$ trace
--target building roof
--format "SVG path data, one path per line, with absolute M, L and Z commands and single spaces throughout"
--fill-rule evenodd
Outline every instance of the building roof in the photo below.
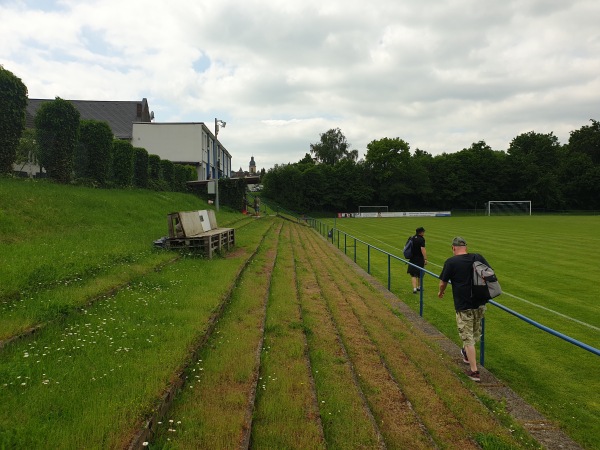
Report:
M 148 103 L 146 97 L 140 101 L 100 101 L 78 100 L 69 100 L 79 112 L 82 119 L 104 121 L 108 123 L 115 137 L 121 139 L 132 139 L 132 134 L 133 122 L 150 122 L 154 117 L 154 113 L 149 111 Z M 37 112 L 41 105 L 46 102 L 53 101 L 50 99 L 28 99 L 28 103 L 26 111 L 26 126 L 29 128 L 35 128 L 34 119 Z

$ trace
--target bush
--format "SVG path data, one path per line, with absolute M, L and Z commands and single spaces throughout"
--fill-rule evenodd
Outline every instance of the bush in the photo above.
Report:
M 144 188 L 148 188 L 149 170 L 149 156 L 147 151 L 143 148 L 138 147 L 134 147 L 134 171 L 133 182 L 136 187 Z
M 22 81 L 11 72 L 0 66 L 0 173 L 10 173 L 13 169 L 13 164 L 16 160 L 16 153 L 20 138 L 25 125 L 25 115 L 28 91 Z
M 149 180 L 154 182 L 158 182 L 161 178 L 161 159 L 158 155 L 152 154 L 148 156 L 148 168 Z
M 128 187 L 132 185 L 134 162 L 134 150 L 132 144 L 123 140 L 113 140 L 113 147 L 112 178 L 116 186 L 123 187 Z
M 109 178 L 112 148 L 113 134 L 107 122 L 92 120 L 82 120 L 80 124 L 80 137 L 79 144 L 76 149 L 74 166 L 75 168 L 75 174 L 77 178 L 92 180 L 102 185 L 106 184 Z
M 218 180 L 219 196 L 219 201 L 221 205 L 228 206 L 237 211 L 245 210 L 245 195 L 247 186 L 245 180 L 241 179 L 234 179 L 224 178 Z
M 74 152 L 79 139 L 80 115 L 77 109 L 69 102 L 58 97 L 53 101 L 43 103 L 37 113 L 35 119 L 38 143 L 40 151 L 40 163 L 46 169 L 48 177 L 62 183 L 68 183 L 72 179 Z
M 197 175 L 196 171 L 193 166 L 186 165 L 182 165 L 176 164 L 174 167 L 174 182 L 173 189 L 178 192 L 184 192 L 188 191 L 188 187 L 187 182 L 197 180 Z
M 161 170 L 161 177 L 164 182 L 169 186 L 169 190 L 174 190 L 174 179 L 175 181 L 174 174 L 175 172 L 174 165 L 171 161 L 167 160 L 160 160 Z

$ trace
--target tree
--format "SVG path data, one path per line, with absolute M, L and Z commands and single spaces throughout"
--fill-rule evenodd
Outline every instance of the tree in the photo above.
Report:
M 22 132 L 25 126 L 25 114 L 27 103 L 27 97 L 28 93 L 27 88 L 20 79 L 11 72 L 0 66 L 0 173 L 8 173 L 12 172 L 16 157 L 17 149 Z
M 43 103 L 37 113 L 35 119 L 38 143 L 40 150 L 40 163 L 46 170 L 49 177 L 61 183 L 69 183 L 72 177 L 75 148 L 79 140 L 80 120 L 80 115 L 77 109 L 69 102 L 58 97 L 53 101 Z
M 410 203 L 413 190 L 409 181 L 410 177 L 410 145 L 400 138 L 385 138 L 372 141 L 367 146 L 367 151 L 364 162 L 372 175 L 372 185 L 375 190 L 375 202 L 394 208 L 405 207 Z
M 310 155 L 309 153 L 306 153 L 304 157 L 304 158 L 299 161 L 299 164 L 305 164 L 314 165 L 314 163 L 315 163 L 313 159 Z
M 600 165 L 593 163 L 591 158 L 587 153 L 572 150 L 569 145 L 564 147 L 564 152 L 558 172 L 560 185 L 564 195 L 565 201 L 565 206 L 571 209 L 591 209 L 596 210 L 600 209 Z
M 161 160 L 160 165 L 161 163 L 161 169 L 162 179 L 166 184 L 168 186 L 168 190 L 173 190 L 174 186 L 174 163 L 169 160 Z
M 127 187 L 132 186 L 134 159 L 134 152 L 132 144 L 123 140 L 114 140 L 113 143 L 112 178 L 116 185 L 120 187 Z
M 113 133 L 108 123 L 103 121 L 91 120 L 82 120 L 80 123 L 80 135 L 79 144 L 76 148 L 74 163 L 76 177 L 91 180 L 102 185 L 106 184 L 109 178 L 110 172 L 113 143 Z
M 196 169 L 192 166 L 188 165 L 174 164 L 174 177 L 173 190 L 179 192 L 184 192 L 188 191 L 187 181 L 193 181 L 197 179 L 197 174 Z M 220 184 L 219 188 L 222 190 L 222 186 Z
M 364 162 L 357 162 L 349 160 L 342 160 L 333 167 L 332 174 L 327 177 L 330 181 L 328 191 L 325 197 L 325 207 L 336 212 L 350 212 L 357 211 L 359 205 L 369 205 L 373 204 L 373 200 L 374 190 L 371 184 L 371 179 L 370 172 Z
M 564 201 L 558 180 L 557 171 L 560 163 L 559 152 L 561 147 L 554 133 L 542 134 L 531 131 L 515 137 L 511 142 L 507 154 L 508 174 L 511 181 L 514 200 L 530 200 L 539 207 L 554 209 L 564 207 Z
M 149 155 L 146 149 L 138 147 L 134 147 L 134 173 L 133 182 L 136 187 L 144 188 L 148 188 L 149 172 Z
M 600 164 L 600 122 L 590 118 L 592 125 L 582 127 L 578 130 L 572 131 L 570 135 L 569 144 L 568 144 L 572 151 L 582 153 L 588 155 L 594 164 Z
M 159 155 L 151 154 L 148 157 L 148 188 L 158 191 L 166 191 L 171 188 L 163 180 L 161 159 Z
M 320 142 L 315 144 L 310 144 L 310 151 L 315 157 L 316 161 L 329 165 L 333 165 L 343 159 L 347 159 L 356 160 L 358 157 L 358 151 L 356 150 L 349 151 L 348 149 L 350 145 L 346 140 L 340 129 L 336 128 L 337 129 L 331 129 L 320 135 Z

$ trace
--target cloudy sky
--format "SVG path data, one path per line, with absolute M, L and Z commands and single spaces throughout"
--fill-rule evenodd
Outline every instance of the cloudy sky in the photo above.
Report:
M 90 100 L 139 100 L 146 97 L 157 122 L 205 122 L 212 130 L 216 116 L 228 123 L 219 133 L 220 140 L 233 156 L 233 169 L 246 168 L 253 155 L 259 169 L 300 160 L 328 129 L 339 128 L 362 158 L 369 142 L 386 137 L 405 139 L 413 151 L 418 148 L 433 154 L 456 152 L 482 139 L 495 150 L 506 150 L 513 137 L 525 132 L 554 133 L 562 144 L 568 142 L 569 132 L 600 118 L 600 2 L 596 0 L 321 0 L 61 0 L 0 0 L 0 64 L 20 77 L 27 86 L 30 98 L 55 98 Z

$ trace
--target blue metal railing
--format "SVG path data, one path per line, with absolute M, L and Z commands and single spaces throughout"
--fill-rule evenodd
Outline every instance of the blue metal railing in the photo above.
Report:
M 367 248 L 367 273 L 371 274 L 371 249 L 378 251 L 387 256 L 387 289 L 391 292 L 391 285 L 392 275 L 391 268 L 392 260 L 396 260 L 408 265 L 416 267 L 420 270 L 420 295 L 419 314 L 423 318 L 424 302 L 424 287 L 423 280 L 425 275 L 429 275 L 437 279 L 440 279 L 437 274 L 415 265 L 406 260 L 348 234 L 336 228 L 329 228 L 329 225 L 311 217 L 307 221 L 311 227 L 332 242 L 334 246 L 337 240 L 337 247 L 340 251 L 340 234 L 343 234 L 344 255 L 348 252 L 348 239 L 353 240 L 353 257 L 355 264 L 357 261 L 357 243 L 364 244 Z M 592 353 L 600 357 L 600 349 L 595 348 L 539 323 L 490 299 L 489 304 L 495 306 L 504 311 L 509 313 L 535 327 Z M 482 334 L 480 344 L 480 363 L 483 367 L 485 359 L 485 318 L 482 321 Z

